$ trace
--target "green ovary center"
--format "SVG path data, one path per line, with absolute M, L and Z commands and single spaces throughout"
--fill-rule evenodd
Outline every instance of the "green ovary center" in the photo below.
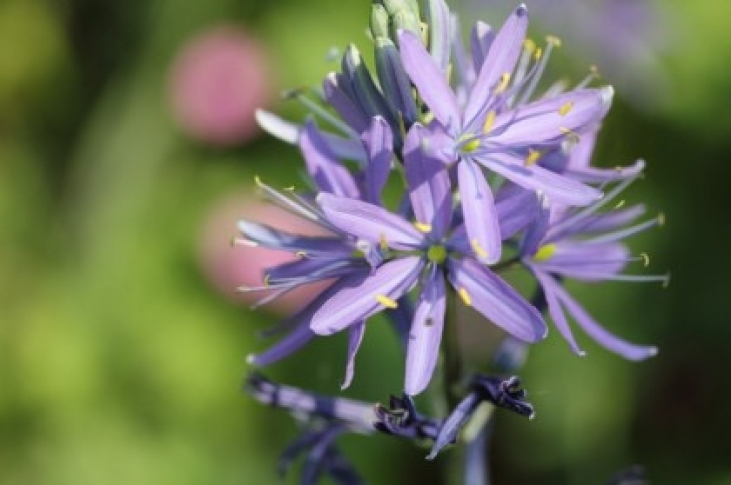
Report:
M 441 245 L 435 245 L 428 248 L 427 254 L 427 259 L 431 262 L 438 264 L 442 264 L 446 259 L 447 255 L 447 251 L 445 247 Z

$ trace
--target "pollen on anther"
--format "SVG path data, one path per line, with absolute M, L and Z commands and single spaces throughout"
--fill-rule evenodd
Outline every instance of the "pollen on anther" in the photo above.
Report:
M 561 106 L 559 110 L 559 115 L 564 116 L 566 116 L 572 109 L 574 104 L 572 101 L 568 101 L 568 102 Z
M 650 263 L 650 258 L 648 254 L 644 252 L 641 252 L 639 256 L 643 261 L 643 265 L 646 267 L 648 267 Z
M 547 36 L 546 37 L 546 42 L 556 47 L 561 47 L 562 43 L 561 39 L 558 37 L 554 35 L 549 35 Z
M 511 76 L 510 72 L 506 72 L 501 75 L 500 82 L 495 91 L 496 95 L 504 92 L 507 88 L 510 82 Z
M 529 149 L 529 153 L 525 161 L 525 165 L 528 166 L 534 165 L 541 158 L 542 154 L 543 153 L 537 150 Z
M 541 59 L 543 52 L 542 48 L 538 47 L 539 48 L 536 48 L 534 55 L 534 60 L 537 61 Z
M 474 239 L 472 240 L 471 241 L 471 246 L 474 252 L 479 258 L 483 259 L 488 257 L 488 253 L 487 252 L 480 244 L 478 240 Z
M 526 38 L 523 43 L 523 46 L 524 50 L 530 54 L 532 54 L 536 51 L 537 47 L 535 42 L 531 39 L 530 38 Z
M 466 289 L 463 287 L 458 289 L 458 294 L 466 306 L 471 306 L 472 304 L 471 298 L 469 294 Z
M 385 251 L 388 247 L 388 242 L 386 238 L 385 234 L 382 233 L 379 238 L 379 245 L 381 249 L 381 250 Z
M 393 309 L 397 308 L 398 305 L 396 301 L 384 295 L 377 295 L 376 298 L 377 301 L 386 308 Z
M 494 110 L 489 112 L 488 111 L 483 127 L 483 132 L 484 134 L 488 134 L 492 131 L 494 124 L 496 116 L 496 112 Z
M 418 221 L 413 223 L 414 227 L 419 231 L 425 234 L 431 232 L 432 228 L 432 226 L 428 224 L 419 222 Z

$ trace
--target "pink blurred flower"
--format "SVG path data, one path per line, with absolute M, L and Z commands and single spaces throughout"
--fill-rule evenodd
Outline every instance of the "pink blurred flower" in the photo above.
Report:
M 173 112 L 177 122 L 187 134 L 203 142 L 226 146 L 246 141 L 254 137 L 258 132 L 254 110 L 266 104 L 270 96 L 271 77 L 266 55 L 261 46 L 250 34 L 240 28 L 232 26 L 218 26 L 199 34 L 182 47 L 173 63 L 170 74 L 170 89 Z
M 204 273 L 215 288 L 226 297 L 236 302 L 253 303 L 266 296 L 267 292 L 247 293 L 237 293 L 236 288 L 240 286 L 254 287 L 263 286 L 263 269 L 294 260 L 290 253 L 263 248 L 232 246 L 231 239 L 237 234 L 236 221 L 245 214 L 247 220 L 268 224 L 273 227 L 300 234 L 323 235 L 323 230 L 275 206 L 266 204 L 237 194 L 225 198 L 214 206 L 203 226 L 199 255 L 199 259 Z M 315 283 L 296 289 L 272 302 L 266 307 L 280 313 L 292 313 L 316 296 L 326 287 L 327 283 Z

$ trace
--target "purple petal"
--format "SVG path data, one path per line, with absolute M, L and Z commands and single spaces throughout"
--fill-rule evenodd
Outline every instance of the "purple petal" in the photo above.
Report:
M 606 114 L 611 104 L 614 91 L 610 86 L 598 89 L 586 89 L 567 92 L 547 99 L 543 99 L 498 115 L 495 121 L 489 141 L 498 146 L 534 146 L 542 143 L 557 142 L 564 138 L 570 133 L 583 133 L 586 129 L 600 121 Z
M 371 122 L 370 127 L 364 133 L 362 137 L 364 146 L 366 150 L 368 162 L 364 172 L 365 201 L 375 204 L 380 204 L 382 191 L 388 179 L 390 173 L 393 156 L 393 136 L 390 127 L 385 119 L 381 117 L 374 117 Z
M 600 345 L 609 350 L 629 360 L 636 361 L 642 360 L 653 356 L 657 354 L 657 348 L 653 346 L 643 346 L 630 343 L 610 333 L 595 321 L 560 285 L 556 285 L 555 290 L 557 297 L 567 310 L 573 317 L 578 325 L 595 341 Z
M 315 337 L 315 333 L 311 331 L 307 322 L 303 321 L 285 336 L 276 343 L 260 354 L 250 355 L 246 358 L 248 363 L 257 366 L 264 366 L 269 365 L 289 356 L 304 346 Z
M 639 159 L 636 163 L 630 166 L 618 167 L 610 169 L 605 169 L 592 167 L 574 168 L 570 166 L 565 173 L 569 176 L 585 183 L 604 183 L 614 181 L 618 181 L 636 177 L 644 170 L 645 162 Z
M 555 251 L 551 257 L 545 261 L 533 263 L 544 271 L 583 281 L 602 281 L 620 272 L 628 263 L 629 253 L 627 247 L 619 243 L 593 244 L 563 242 L 555 244 Z
M 571 228 L 571 231 L 562 231 L 562 238 L 578 233 L 584 234 L 603 233 L 613 231 L 630 224 L 641 216 L 645 214 L 646 210 L 644 204 L 638 204 L 625 209 L 611 211 L 598 214 L 594 214 L 580 221 Z
M 573 352 L 580 356 L 585 356 L 586 354 L 579 346 L 569 325 L 562 307 L 556 295 L 556 287 L 561 285 L 553 279 L 554 278 L 530 265 L 533 272 L 541 287 L 547 302 L 549 314 L 559 332 L 569 345 Z
M 386 308 L 385 301 L 395 301 L 408 292 L 417 281 L 423 265 L 421 258 L 414 256 L 407 256 L 384 264 L 378 268 L 360 284 L 344 287 L 317 310 L 310 322 L 310 329 L 314 332 L 321 335 L 329 335 L 337 332 Z
M 509 285 L 487 268 L 470 259 L 457 260 L 451 257 L 448 261 L 449 275 L 449 281 L 463 298 L 468 297 L 471 305 L 496 325 L 518 339 L 530 343 L 536 342 L 546 336 L 546 326 L 540 313 Z
M 407 350 L 405 383 L 404 392 L 409 395 L 418 395 L 428 386 L 434 371 L 439 355 L 446 305 L 446 295 L 444 279 L 441 271 L 434 268 L 428 278 L 423 284 L 413 322 L 411 328 Z
M 476 258 L 487 264 L 493 264 L 500 260 L 502 246 L 498 216 L 495 206 L 491 189 L 487 183 L 480 167 L 468 160 L 464 160 L 458 164 L 458 181 L 467 236 Z
M 373 243 L 383 243 L 384 239 L 388 246 L 397 249 L 412 249 L 418 246 L 423 240 L 423 235 L 412 225 L 402 218 L 378 206 L 358 200 L 322 193 L 318 195 L 317 200 L 330 222 L 344 232 Z
M 294 252 L 302 252 L 316 254 L 323 253 L 331 255 L 338 254 L 348 255 L 353 250 L 339 238 L 322 236 L 305 236 L 291 233 L 259 223 L 243 220 L 239 220 L 236 225 L 240 233 L 253 245 L 285 251 Z
M 345 378 L 343 383 L 341 386 L 341 390 L 347 389 L 350 385 L 354 376 L 355 364 L 355 357 L 362 342 L 365 331 L 365 321 L 361 321 L 351 325 L 349 332 L 348 355 Z
M 508 239 L 528 225 L 537 216 L 538 210 L 538 200 L 534 191 L 526 190 L 519 186 L 512 183 L 506 183 L 501 188 L 496 197 L 495 204 L 499 220 L 501 237 L 504 240 Z
M 528 227 L 522 241 L 520 250 L 521 254 L 528 254 L 533 255 L 538 251 L 548 231 L 549 227 L 551 212 L 549 205 L 544 197 L 539 197 L 540 201 L 535 218 L 532 223 Z
M 482 163 L 488 168 L 496 172 L 520 186 L 527 189 L 544 193 L 552 202 L 577 206 L 587 205 L 601 198 L 603 192 L 562 175 L 547 170 L 537 165 L 526 165 L 524 161 L 517 157 L 506 153 L 492 153 L 481 157 L 477 161 Z
M 408 31 L 399 31 L 399 44 L 403 65 L 412 82 L 417 88 L 419 94 L 436 118 L 445 126 L 455 130 L 460 121 L 460 116 L 457 101 L 453 91 L 447 82 L 446 73 L 442 71 L 424 47 L 419 37 Z
M 420 125 L 414 125 L 407 135 L 404 148 L 404 162 L 409 191 L 409 195 L 417 222 L 429 225 L 433 236 L 440 239 L 444 236 L 449 227 L 452 214 L 452 197 L 449 176 L 445 164 L 425 150 L 428 140 L 429 131 Z
M 427 25 L 429 25 L 429 50 L 442 72 L 446 72 L 449 68 L 452 36 L 450 32 L 451 23 L 451 15 L 449 9 L 444 0 L 432 0 L 428 2 L 427 19 Z
M 528 25 L 528 13 L 525 6 L 521 5 L 511 14 L 495 37 L 480 70 L 467 104 L 463 126 L 472 126 L 476 119 L 485 115 L 488 102 L 501 78 L 505 73 L 512 74 L 514 70 L 522 51 Z
M 532 343 L 542 339 L 546 336 L 546 326 L 539 312 L 531 305 L 515 290 L 487 268 L 470 259 L 458 260 L 452 258 L 448 259 L 448 276 L 451 283 L 463 297 L 465 292 L 473 307 L 492 322 L 521 341 Z
M 359 197 L 359 192 L 353 178 L 346 168 L 338 162 L 313 121 L 308 120 L 300 136 L 299 145 L 306 163 L 308 173 L 312 178 L 320 191 L 332 193 L 336 195 L 351 197 Z

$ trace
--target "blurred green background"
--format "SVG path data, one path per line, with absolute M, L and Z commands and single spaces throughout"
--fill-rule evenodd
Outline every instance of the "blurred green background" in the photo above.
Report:
M 259 42 L 268 67 L 256 70 L 271 95 L 260 102 L 298 117 L 298 111 L 275 97 L 279 89 L 314 84 L 338 65 L 327 58 L 329 50 L 355 41 L 366 52 L 369 0 L 277 0 L 157 0 L 123 2 L 108 0 L 1 0 L 0 5 L 0 415 L 0 484 L 123 484 L 275 483 L 275 455 L 296 435 L 296 426 L 287 415 L 259 406 L 241 392 L 246 354 L 265 348 L 255 335 L 275 318 L 263 310 L 252 312 L 217 288 L 210 255 L 231 255 L 227 242 L 246 206 L 233 210 L 228 229 L 211 231 L 221 201 L 250 196 L 254 174 L 281 186 L 299 181 L 297 151 L 238 124 L 238 130 L 218 137 L 185 124 L 185 89 L 176 87 L 181 50 L 202 33 L 224 24 Z M 590 356 L 578 360 L 555 334 L 534 349 L 523 375 L 539 417 L 530 422 L 505 414 L 498 422 L 493 455 L 496 483 L 603 483 L 615 472 L 636 463 L 644 465 L 653 483 L 731 484 L 729 393 L 731 313 L 728 307 L 731 235 L 729 229 L 731 154 L 731 36 L 728 31 L 731 2 L 658 0 L 644 23 L 662 39 L 638 39 L 635 46 L 652 52 L 652 67 L 632 60 L 632 47 L 621 46 L 634 76 L 622 76 L 622 63 L 603 75 L 608 83 L 617 79 L 617 99 L 600 140 L 597 163 L 610 166 L 648 159 L 647 176 L 628 192 L 628 202 L 646 201 L 650 212 L 664 211 L 667 225 L 635 239 L 633 248 L 652 256 L 651 272 L 673 272 L 671 286 L 607 284 L 572 288 L 601 323 L 627 339 L 660 346 L 659 356 L 641 364 L 629 364 L 583 340 Z M 345 449 L 371 484 L 436 483 L 437 465 L 423 461 L 425 452 L 388 437 L 344 439 Z M 377 328 L 366 337 L 350 396 L 376 402 L 399 390 L 403 365 L 391 336 Z M 345 358 L 345 339 L 338 337 L 323 340 L 268 372 L 289 383 L 337 393 Z M 593 61 L 582 55 L 580 41 L 556 54 L 554 62 L 578 81 Z M 600 10 L 587 9 L 596 25 L 608 23 L 605 48 L 613 49 L 612 25 Z M 556 8 L 571 9 L 574 1 L 559 2 Z

